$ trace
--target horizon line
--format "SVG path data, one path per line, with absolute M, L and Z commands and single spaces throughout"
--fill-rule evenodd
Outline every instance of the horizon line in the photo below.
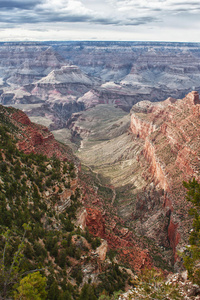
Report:
M 200 42 L 196 42 L 172 41 L 156 41 L 152 40 L 147 41 L 133 40 L 12 40 L 8 41 L 4 40 L 6 41 L 0 41 L 0 44 L 9 43 L 44 43 L 63 42 L 76 42 L 80 43 L 89 42 L 93 43 L 97 42 L 104 43 L 162 43 L 181 44 L 200 44 Z

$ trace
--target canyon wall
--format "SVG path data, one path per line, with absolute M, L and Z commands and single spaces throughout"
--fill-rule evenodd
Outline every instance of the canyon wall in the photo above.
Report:
M 181 245 L 187 236 L 190 226 L 187 216 L 189 205 L 185 199 L 185 191 L 182 185 L 183 180 L 188 181 L 194 177 L 200 181 L 200 154 L 199 147 L 200 121 L 200 116 L 199 112 L 200 106 L 199 94 L 194 90 L 184 98 L 179 100 L 169 99 L 161 103 L 149 103 L 148 101 L 140 102 L 133 107 L 131 113 L 131 123 L 130 128 L 136 140 L 143 139 L 143 149 L 140 155 L 144 156 L 148 167 L 148 172 L 146 176 L 146 180 L 153 180 L 155 186 L 157 190 L 162 189 L 165 196 L 161 198 L 162 202 L 159 208 L 165 213 L 168 218 L 167 233 L 167 237 L 176 257 L 176 249 L 178 245 Z

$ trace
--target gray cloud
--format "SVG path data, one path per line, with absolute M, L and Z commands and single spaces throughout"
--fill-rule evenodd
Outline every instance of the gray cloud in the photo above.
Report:
M 6 10 L 18 9 L 23 10 L 30 10 L 34 9 L 37 5 L 42 3 L 42 1 L 40 0 L 31 0 L 25 1 L 21 0 L 2 0 L 4 1 L 0 1 L 0 9 L 5 11 Z
M 56 15 L 52 14 L 50 15 L 44 15 L 43 23 L 44 22 L 55 22 L 60 23 L 58 22 L 75 23 L 90 22 L 92 21 L 91 17 L 86 15 L 87 16 L 71 15 Z M 40 19 L 37 21 L 41 21 Z
M 157 18 L 153 17 L 139 17 L 141 18 L 137 18 L 129 19 L 125 25 L 135 25 L 135 26 L 147 24 L 153 22 L 157 22 L 161 21 Z
M 80 1 L 74 1 L 75 6 L 71 8 L 70 6 L 59 6 L 59 9 L 54 9 L 54 7 L 49 5 L 50 2 L 41 1 L 41 0 L 34 1 L 30 0 L 25 2 L 20 0 L 16 1 L 12 0 L 10 1 L 4 1 L 0 2 L 0 7 L 8 8 L 9 12 L 7 14 L 5 10 L 1 13 L 0 19 L 0 23 L 9 23 L 9 27 L 15 27 L 15 25 L 20 24 L 54 23 L 82 23 L 107 25 L 122 26 L 137 26 L 142 24 L 146 24 L 157 20 L 157 18 L 149 16 L 135 17 L 127 17 L 125 18 L 115 13 L 106 16 L 105 13 L 97 12 L 87 9 L 83 5 L 79 7 L 79 3 L 82 4 Z M 62 0 L 58 0 L 58 4 L 63 4 Z M 66 3 L 70 4 L 70 0 Z
M 47 14 L 42 13 L 40 16 L 36 15 L 23 14 L 23 17 L 20 13 L 19 15 L 15 14 L 15 16 L 7 16 L 1 17 L 0 22 L 0 23 L 4 23 L 4 28 L 6 22 L 9 23 L 9 27 L 15 27 L 16 24 L 26 24 L 47 23 L 52 23 L 50 22 L 59 23 L 82 23 L 86 22 L 92 24 L 92 23 L 97 24 L 105 25 L 126 26 L 137 26 L 142 24 L 146 24 L 155 21 L 159 21 L 155 18 L 148 17 L 134 18 L 127 18 L 126 20 L 114 18 L 96 18 L 92 16 L 65 15 Z

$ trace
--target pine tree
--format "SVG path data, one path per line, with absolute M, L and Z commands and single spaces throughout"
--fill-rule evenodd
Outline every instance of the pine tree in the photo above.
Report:
M 39 272 L 35 272 L 31 274 L 29 274 L 22 279 L 18 288 L 17 289 L 18 292 L 15 293 L 15 299 L 38 300 L 42 299 L 40 300 L 46 299 L 47 293 L 45 289 L 46 287 L 46 277 L 43 277 Z

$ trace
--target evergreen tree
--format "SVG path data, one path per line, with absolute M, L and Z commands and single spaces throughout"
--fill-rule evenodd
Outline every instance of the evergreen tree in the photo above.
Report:
M 88 284 L 84 284 L 83 289 L 82 287 L 81 293 L 79 299 L 80 300 L 97 300 L 97 296 L 96 298 L 94 291 L 94 287 Z
M 18 288 L 17 289 L 18 292 L 15 293 L 15 299 L 34 300 L 40 300 L 46 299 L 47 293 L 45 289 L 46 287 L 46 278 L 42 276 L 39 272 L 35 272 L 31 274 L 29 274 L 22 279 Z
M 50 287 L 48 291 L 48 299 L 51 300 L 57 300 L 59 298 L 60 294 L 59 288 L 58 287 L 58 283 L 54 280 Z

